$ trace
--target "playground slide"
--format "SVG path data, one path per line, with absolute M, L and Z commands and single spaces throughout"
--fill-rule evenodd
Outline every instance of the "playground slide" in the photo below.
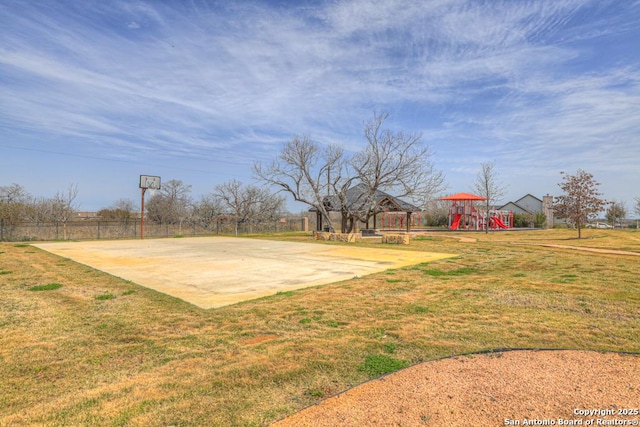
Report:
M 501 219 L 497 217 L 494 217 L 492 218 L 494 222 L 497 226 L 498 227 L 503 229 L 507 229 L 508 228 Z
M 454 230 L 458 229 L 460 221 L 462 217 L 462 214 L 456 214 L 452 223 L 450 227 L 451 230 Z

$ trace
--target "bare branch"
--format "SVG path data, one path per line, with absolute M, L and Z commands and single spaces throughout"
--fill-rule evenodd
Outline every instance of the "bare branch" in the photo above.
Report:
M 346 157 L 342 148 L 332 145 L 323 149 L 307 137 L 295 137 L 284 146 L 279 157 L 266 168 L 259 164 L 254 165 L 254 173 L 260 179 L 292 195 L 295 200 L 308 204 L 319 212 L 332 230 L 334 229 L 329 213 L 330 210 L 340 210 L 343 217 L 343 231 L 350 231 L 345 229 L 345 219 L 365 221 L 376 211 L 376 196 L 382 191 L 393 193 L 396 197 L 410 197 L 412 201 L 419 200 L 424 203 L 443 187 L 444 178 L 441 172 L 435 170 L 428 147 L 423 146 L 420 133 L 408 134 L 382 129 L 388 113 L 374 113 L 373 119 L 365 125 L 364 134 L 367 144 L 362 150 L 351 157 Z M 347 194 L 348 190 L 357 185 L 360 191 Z
M 474 183 L 474 189 L 477 194 L 485 198 L 485 214 L 484 223 L 485 233 L 488 233 L 489 229 L 489 212 L 491 208 L 498 200 L 504 196 L 506 192 L 506 188 L 500 179 L 498 173 L 495 169 L 495 162 L 487 162 L 481 164 L 481 169 L 476 177 L 476 181 Z
M 249 224 L 258 223 L 262 221 L 273 220 L 282 212 L 284 204 L 284 199 L 276 195 L 271 193 L 268 189 L 250 185 L 245 186 L 240 182 L 235 179 L 226 183 L 216 186 L 213 196 L 218 199 L 226 214 L 233 216 L 235 220 L 235 234 L 238 235 L 238 226 L 244 223 Z
M 330 229 L 334 229 L 327 209 L 324 202 L 336 182 L 335 176 L 341 177 L 340 171 L 343 167 L 343 150 L 336 146 L 329 146 L 323 151 L 319 145 L 306 136 L 302 137 L 295 136 L 292 140 L 286 143 L 277 159 L 272 162 L 268 167 L 264 168 L 259 164 L 254 164 L 254 174 L 260 179 L 269 184 L 273 185 L 290 194 L 295 200 L 306 204 L 318 210 L 326 221 Z M 334 172 L 338 175 L 331 177 Z

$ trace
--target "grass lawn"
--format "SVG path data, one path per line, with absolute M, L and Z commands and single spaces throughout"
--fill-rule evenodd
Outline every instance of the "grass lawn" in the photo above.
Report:
M 451 355 L 498 348 L 558 348 L 640 352 L 640 257 L 604 254 L 538 246 L 546 243 L 640 252 L 640 231 L 584 230 L 584 240 L 574 239 L 576 232 L 551 230 L 526 232 L 435 234 L 413 239 L 409 247 L 384 246 L 421 251 L 457 253 L 460 257 L 394 270 L 324 286 L 289 292 L 218 309 L 205 310 L 24 244 L 0 244 L 0 425 L 201 426 L 261 426 L 392 369 Z M 310 236 L 271 236 L 273 238 L 310 242 Z M 474 243 L 463 243 L 451 238 L 455 234 L 479 239 Z

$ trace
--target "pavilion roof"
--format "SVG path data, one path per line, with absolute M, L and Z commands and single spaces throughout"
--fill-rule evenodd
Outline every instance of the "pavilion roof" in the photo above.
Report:
M 419 212 L 420 208 L 410 203 L 380 190 L 376 191 L 371 197 L 368 193 L 366 185 L 361 183 L 349 188 L 346 192 L 345 203 L 352 208 L 358 208 L 361 210 L 366 210 L 370 208 L 372 203 L 374 210 L 379 211 L 406 212 Z M 340 199 L 336 196 L 324 197 L 323 202 L 329 211 L 340 211 L 342 203 Z M 313 207 L 310 211 L 317 211 Z
M 440 200 L 459 201 L 483 201 L 487 200 L 487 199 L 481 196 L 463 192 L 461 192 L 452 195 L 440 198 Z

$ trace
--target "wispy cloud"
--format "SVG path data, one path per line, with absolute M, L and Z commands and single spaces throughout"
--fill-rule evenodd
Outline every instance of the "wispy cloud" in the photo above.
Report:
M 423 132 L 445 171 L 474 169 L 480 161 L 497 158 L 514 179 L 525 179 L 532 165 L 550 170 L 575 166 L 605 170 L 615 167 L 629 178 L 640 158 L 637 141 L 640 130 L 640 54 L 634 47 L 640 37 L 638 3 L 594 0 L 544 0 L 533 2 L 440 0 L 425 2 L 398 0 L 352 0 L 277 7 L 266 1 L 230 3 L 201 2 L 188 4 L 148 2 L 19 2 L 10 0 L 1 6 L 0 21 L 0 139 L 23 137 L 26 145 L 41 136 L 62 151 L 71 146 L 112 158 L 137 159 L 140 155 L 234 161 L 245 165 L 272 157 L 282 141 L 299 132 L 324 142 L 340 142 L 355 150 L 362 141 L 362 125 L 374 109 L 392 112 L 390 125 Z M 449 181 L 458 186 L 454 172 Z

